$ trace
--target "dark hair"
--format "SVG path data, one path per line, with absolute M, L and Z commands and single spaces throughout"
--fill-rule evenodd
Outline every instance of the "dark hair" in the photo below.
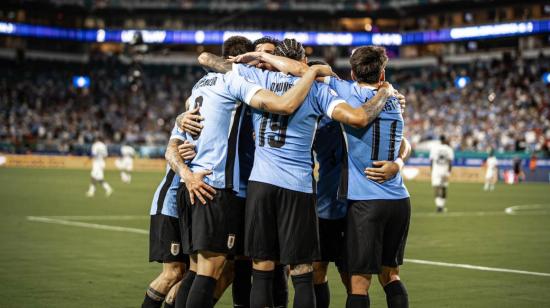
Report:
M 387 63 L 388 59 L 385 48 L 376 46 L 365 46 L 356 48 L 350 59 L 351 68 L 355 76 L 359 82 L 372 83 L 376 83 L 380 80 L 380 76 Z
M 293 39 L 284 39 L 280 44 L 276 46 L 275 55 L 281 56 L 300 61 L 305 57 L 305 51 L 301 43 Z
M 223 44 L 222 51 L 222 57 L 227 58 L 230 56 L 237 56 L 254 50 L 254 47 L 251 41 L 245 37 L 241 36 L 232 36 L 225 40 Z
M 307 63 L 308 66 L 319 65 L 328 65 L 328 63 L 322 60 L 312 60 Z
M 446 144 L 447 140 L 445 135 L 440 135 L 439 139 L 441 143 Z
M 265 44 L 268 43 L 273 45 L 276 47 L 279 45 L 280 41 L 272 37 L 268 36 L 264 36 L 264 37 L 258 39 L 253 42 L 254 47 L 256 47 L 261 44 Z

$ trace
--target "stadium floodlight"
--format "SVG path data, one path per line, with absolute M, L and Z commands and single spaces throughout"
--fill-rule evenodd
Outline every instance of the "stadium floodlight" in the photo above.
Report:
M 74 76 L 73 79 L 73 86 L 76 88 L 89 88 L 90 84 L 90 78 L 86 76 Z
M 460 89 L 465 87 L 469 84 L 471 80 L 469 77 L 465 76 L 460 76 L 455 79 L 455 86 Z
M 550 73 L 548 72 L 547 72 L 542 75 L 542 79 L 545 84 L 550 84 Z

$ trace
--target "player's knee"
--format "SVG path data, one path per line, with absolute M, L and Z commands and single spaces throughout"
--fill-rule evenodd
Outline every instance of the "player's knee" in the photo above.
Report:
M 326 282 L 327 280 L 327 275 L 328 263 L 324 262 L 315 262 L 313 265 L 313 276 L 314 284 L 321 284 Z
M 173 264 L 168 265 L 170 266 L 165 266 L 161 275 L 163 279 L 167 281 L 171 285 L 175 284 L 183 278 L 183 267 L 179 265 Z
M 297 265 L 291 265 L 290 268 L 290 274 L 293 276 L 301 275 L 313 272 L 313 265 L 311 264 L 299 264 Z
M 399 267 L 394 268 L 390 267 L 383 267 L 381 272 L 378 276 L 379 281 L 382 286 L 384 286 L 394 281 L 399 280 L 400 280 L 399 273 Z
M 372 277 L 372 275 L 361 274 L 359 275 L 352 275 L 351 280 L 351 292 L 352 294 L 361 295 L 366 295 L 370 286 Z
M 274 261 L 264 260 L 255 260 L 257 259 L 253 260 L 253 269 L 263 271 L 273 271 L 275 268 L 275 263 Z

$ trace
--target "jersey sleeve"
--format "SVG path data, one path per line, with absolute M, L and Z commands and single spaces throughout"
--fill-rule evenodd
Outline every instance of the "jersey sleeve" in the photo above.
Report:
M 331 89 L 335 90 L 341 97 L 348 98 L 352 93 L 352 83 L 349 81 L 343 80 L 335 77 L 329 76 L 328 76 L 324 78 L 324 83 L 328 85 Z
M 329 87 L 328 85 L 320 83 L 315 83 L 316 88 L 315 97 L 316 97 L 320 113 L 326 115 L 330 118 L 332 118 L 332 113 L 335 107 L 340 104 L 347 102 L 343 98 L 339 96 L 337 92 Z
M 230 72 L 225 76 L 226 80 L 226 89 L 230 95 L 234 97 L 235 99 L 243 102 L 249 106 L 252 98 L 262 87 L 244 77 L 241 76 L 233 72 Z
M 270 72 L 266 70 L 259 69 L 253 66 L 243 64 L 233 63 L 232 70 L 232 72 L 236 73 L 237 75 L 241 76 L 258 83 L 259 84 L 264 84 L 264 83 L 267 79 Z
M 186 139 L 186 135 L 185 132 L 180 129 L 177 125 L 177 123 L 176 123 L 173 128 L 171 132 L 170 140 L 173 139 L 177 139 L 183 141 L 187 140 Z
M 449 147 L 449 158 L 451 164 L 454 160 L 454 151 L 453 149 Z
M 436 153 L 435 146 L 432 146 L 429 153 L 429 159 L 431 160 L 435 160 Z

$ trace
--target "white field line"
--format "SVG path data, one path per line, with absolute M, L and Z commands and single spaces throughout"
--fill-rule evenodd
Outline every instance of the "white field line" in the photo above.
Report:
M 125 232 L 141 234 L 149 234 L 148 230 L 134 228 L 115 226 L 90 223 L 74 221 L 44 217 L 31 216 L 27 216 L 27 220 L 37 222 L 57 224 L 71 226 L 82 227 L 102 230 L 122 232 Z
M 404 262 L 411 263 L 427 265 L 447 267 L 467 269 L 483 271 L 500 272 L 505 273 L 509 273 L 538 276 L 550 277 L 550 273 L 536 272 L 527 271 L 510 269 L 489 267 L 464 264 L 451 263 L 431 261 L 414 259 L 405 259 Z
M 95 216 L 40 216 L 40 217 L 56 219 L 67 220 L 76 220 L 80 221 L 85 220 L 83 221 L 90 220 L 149 220 L 151 216 L 145 215 L 97 215 Z
M 81 222 L 48 217 L 31 216 L 27 216 L 27 220 L 37 222 L 57 224 L 80 227 L 112 231 L 125 232 L 143 234 L 148 234 L 148 230 L 133 228 L 123 227 Z M 467 269 L 483 271 L 510 273 L 537 276 L 550 277 L 550 273 L 537 272 L 500 268 L 496 268 L 464 264 L 450 263 L 433 261 L 414 259 L 405 259 L 404 261 L 408 263 L 447 267 Z M 79 216 L 64 216 L 73 218 Z M 93 217 L 91 216 L 83 216 L 86 217 Z
M 529 216 L 550 215 L 550 205 L 538 204 L 526 204 L 524 205 L 517 205 L 508 207 L 503 211 L 483 211 L 461 212 L 448 212 L 444 213 L 426 212 L 415 213 L 413 212 L 412 216 L 415 217 L 472 217 L 493 216 L 516 215 L 525 215 Z

